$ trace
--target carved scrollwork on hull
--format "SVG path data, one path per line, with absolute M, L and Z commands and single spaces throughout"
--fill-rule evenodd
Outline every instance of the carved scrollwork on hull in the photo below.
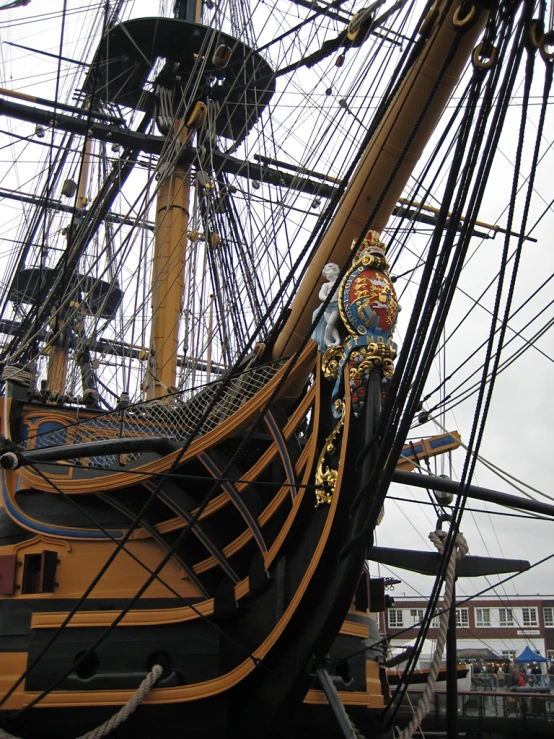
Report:
M 337 411 L 340 412 L 340 420 L 326 440 L 324 446 L 317 463 L 315 478 L 316 488 L 316 503 L 315 507 L 325 504 L 331 504 L 337 480 L 338 471 L 332 467 L 331 458 L 336 455 L 338 443 L 342 434 L 344 426 L 345 403 L 339 399 L 335 404 Z
M 350 392 L 353 412 L 355 416 L 360 416 L 365 402 L 370 373 L 375 370 L 380 370 L 383 376 L 388 379 L 392 378 L 394 368 L 393 363 L 395 352 L 392 346 L 387 344 L 377 344 L 373 342 L 350 352 L 349 360 Z
M 396 356 L 395 348 L 389 344 L 371 342 L 367 344 L 362 344 L 355 348 L 350 344 L 349 364 L 351 380 L 359 376 L 366 371 L 370 371 L 374 369 L 380 369 L 385 377 L 392 378 L 394 367 L 393 361 Z M 322 360 L 322 370 L 326 379 L 335 379 L 339 376 L 339 372 L 342 368 L 341 361 L 344 357 L 345 345 L 333 347 L 326 351 Z
M 338 375 L 340 361 L 344 354 L 344 345 L 330 347 L 324 354 L 322 358 L 322 370 L 323 374 L 326 379 L 335 379 Z

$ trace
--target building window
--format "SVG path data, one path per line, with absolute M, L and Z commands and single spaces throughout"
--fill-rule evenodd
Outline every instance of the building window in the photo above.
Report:
M 475 608 L 476 622 L 476 627 L 490 627 L 490 608 Z
M 458 627 L 469 627 L 469 622 L 468 609 L 466 608 L 461 608 L 456 610 L 456 621 Z
M 400 609 L 391 609 L 388 611 L 389 627 L 394 628 L 403 627 L 403 611 Z
M 554 627 L 554 608 L 550 607 L 546 607 L 543 609 L 544 623 L 545 627 Z
M 510 608 L 499 608 L 499 622 L 500 626 L 512 626 L 514 625 L 512 609 Z
M 554 660 L 554 650 L 547 650 L 547 658 L 551 660 Z
M 440 615 L 434 615 L 432 619 L 430 627 L 433 628 L 440 628 Z
M 522 608 L 522 616 L 523 626 L 538 626 L 537 610 L 536 608 Z
M 412 625 L 419 624 L 423 621 L 424 611 L 423 609 L 411 609 L 410 611 L 411 621 Z
M 502 650 L 502 656 L 505 660 L 510 662 L 514 662 L 516 658 L 516 654 L 515 651 L 511 650 Z

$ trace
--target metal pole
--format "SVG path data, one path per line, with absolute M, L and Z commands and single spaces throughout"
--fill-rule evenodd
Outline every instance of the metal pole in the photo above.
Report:
M 346 712 L 331 678 L 323 666 L 316 665 L 315 670 L 322 688 L 326 696 L 332 711 L 336 719 L 340 731 L 344 739 L 357 739 L 355 731 Z
M 456 629 L 457 625 L 456 610 L 456 591 L 454 582 L 453 586 L 452 601 L 449 616 L 446 645 L 446 660 L 447 694 L 446 698 L 447 720 L 447 735 L 448 739 L 458 739 L 458 708 L 457 669 L 457 650 Z

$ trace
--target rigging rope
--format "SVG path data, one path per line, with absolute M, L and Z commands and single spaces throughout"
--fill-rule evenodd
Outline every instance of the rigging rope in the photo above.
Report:
M 135 692 L 121 709 L 108 720 L 95 729 L 88 732 L 76 739 L 100 739 L 108 735 L 121 724 L 128 719 L 131 714 L 136 710 L 162 675 L 163 669 L 160 665 L 155 664 Z M 0 739 L 22 739 L 15 736 L 0 728 Z
M 527 192 L 524 211 L 517 247 L 508 260 L 506 252 L 514 214 L 514 210 L 522 153 L 523 138 L 527 119 L 527 108 L 533 74 L 534 53 L 530 53 L 527 64 L 525 86 L 515 171 L 509 209 L 509 215 L 505 248 L 502 266 L 498 276 L 502 278 L 507 262 L 515 256 L 515 260 L 503 319 L 498 319 L 497 315 L 499 306 L 495 304 L 495 309 L 491 315 L 499 324 L 498 328 L 491 327 L 491 332 L 499 333 L 498 348 L 494 358 L 493 368 L 490 372 L 491 386 L 489 393 L 489 400 L 485 401 L 487 406 L 490 401 L 490 396 L 495 379 L 508 360 L 501 364 L 500 359 L 501 350 L 511 342 L 515 336 L 505 344 L 504 337 L 509 320 L 519 312 L 523 306 L 510 315 L 511 305 L 517 274 L 529 209 L 531 192 L 533 188 L 539 157 L 539 150 L 552 77 L 552 66 L 547 64 L 543 94 L 543 100 L 540 119 L 531 169 L 527 184 Z M 473 376 L 475 372 L 458 385 L 454 392 L 460 389 Z M 442 384 L 453 376 L 463 365 L 461 365 L 443 380 Z M 525 351 L 534 344 L 535 337 L 522 349 Z M 486 367 L 488 373 L 488 362 L 492 360 L 489 353 L 486 360 L 482 366 Z M 461 399 L 466 400 L 472 393 L 474 386 L 464 393 L 470 393 Z M 483 292 L 475 305 L 479 303 L 486 291 Z M 474 354 L 485 344 L 483 343 L 472 353 Z M 521 350 L 515 353 L 515 357 L 521 356 Z M 502 285 L 502 279 L 498 279 L 498 285 Z M 452 400 L 452 393 L 446 398 Z M 530 299 L 529 297 L 524 304 L 527 305 Z M 492 280 L 486 290 L 493 284 Z M 451 334 L 453 335 L 461 323 Z M 531 298 L 539 291 L 537 289 Z M 430 392 L 425 399 L 431 396 Z M 492 336 L 490 340 L 492 348 Z M 451 405 L 450 409 L 456 406 Z M 434 407 L 439 407 L 440 403 Z
M 377 469 L 384 464 L 385 472 L 377 486 L 373 507 L 371 525 L 380 509 L 393 469 L 384 459 L 386 453 L 390 459 L 395 459 L 421 396 L 424 381 L 429 371 L 459 276 L 482 198 L 502 124 L 505 118 L 506 106 L 501 104 L 490 119 L 489 113 L 492 106 L 500 68 L 496 67 L 488 81 L 483 105 L 476 118 L 473 137 L 469 137 L 470 121 L 465 121 L 459 141 L 470 147 L 469 157 L 460 169 L 452 168 L 437 228 L 431 247 L 418 297 L 405 344 L 410 347 L 409 353 L 401 353 L 395 375 L 385 402 L 383 417 L 387 419 L 386 426 L 382 431 L 382 447 L 377 462 Z M 522 52 L 523 23 L 521 21 L 507 66 L 507 73 L 501 87 L 500 101 L 504 102 L 511 93 L 514 83 L 514 72 Z M 470 217 L 464 224 L 462 235 L 457 245 L 452 250 L 455 233 L 453 226 L 470 194 L 469 188 L 476 171 L 477 177 L 470 203 Z M 482 68 L 476 68 L 468 109 L 476 109 L 476 98 L 484 72 Z M 439 253 L 438 246 L 446 226 L 447 209 L 453 211 L 455 215 L 448 225 L 444 246 Z M 501 51 L 507 44 L 509 29 L 503 26 L 498 47 Z M 485 129 L 491 119 L 487 145 L 483 146 Z M 435 271 L 428 296 L 423 293 L 431 281 L 430 269 Z M 423 344 L 425 335 L 429 337 L 425 349 Z M 459 171 L 463 171 L 462 180 L 458 183 Z M 456 207 L 449 207 L 453 197 Z M 390 447 L 393 435 L 397 440 Z M 483 157 L 479 167 L 479 156 Z
M 430 702 L 434 694 L 435 685 L 441 663 L 446 641 L 447 631 L 451 608 L 455 606 L 452 602 L 453 591 L 455 579 L 456 560 L 465 558 L 469 550 L 466 540 L 462 533 L 458 532 L 455 538 L 455 544 L 450 554 L 445 580 L 445 587 L 443 607 L 439 623 L 439 632 L 435 650 L 431 664 L 429 677 L 412 719 L 404 731 L 399 735 L 398 739 L 409 739 L 418 730 L 421 723 L 428 710 Z M 448 532 L 439 529 L 429 534 L 429 538 L 442 556 L 445 552 L 448 536 Z
M 429 324 L 441 287 L 446 266 L 445 261 L 446 242 L 451 243 L 453 239 L 452 226 L 448 230 L 448 236 L 441 252 L 439 248 L 446 225 L 450 202 L 454 194 L 459 170 L 469 173 L 469 167 L 463 168 L 462 164 L 482 82 L 480 75 L 474 74 L 471 81 L 467 107 L 460 128 L 448 186 L 445 193 L 436 231 L 430 246 L 418 293 L 404 340 L 404 347 L 410 347 L 409 352 L 405 350 L 400 353 L 381 414 L 380 426 L 375 437 L 380 440 L 382 447 L 379 451 L 374 467 L 375 472 L 385 467 L 390 468 L 385 462 L 390 450 L 395 460 L 400 456 L 402 444 L 408 433 L 406 419 L 413 416 L 421 394 L 413 389 L 418 384 L 411 381 L 415 378 L 427 377 L 425 362 L 418 366 L 425 339 L 429 333 L 431 346 L 435 343 L 441 329 L 435 324 L 433 331 L 429 332 Z M 384 500 L 389 479 L 386 484 L 379 485 L 367 526 L 367 530 L 373 527 Z M 460 42 L 460 38 L 455 36 L 437 79 L 442 79 Z M 370 474 L 366 484 L 362 486 L 351 507 L 357 506 L 373 482 L 374 474 Z M 428 356 L 434 356 L 434 350 L 430 349 Z M 445 265 L 439 270 L 439 260 Z M 403 412 L 404 416 L 403 425 L 400 417 Z M 421 123 L 423 112 L 417 124 Z M 411 400 L 407 402 L 411 392 Z
M 439 309 L 431 330 L 426 352 L 422 355 L 422 339 L 412 348 L 413 360 L 406 362 L 407 367 L 398 389 L 398 397 L 386 397 L 394 412 L 389 414 L 388 435 L 393 434 L 395 425 L 397 438 L 405 438 L 402 429 L 415 412 L 429 367 L 435 352 L 447 311 L 450 304 L 468 246 L 468 236 L 473 228 L 478 207 L 483 195 L 483 185 L 490 171 L 491 160 L 486 153 L 494 150 L 500 126 L 506 111 L 501 105 L 494 118 L 489 135 L 489 142 L 480 165 L 478 161 L 479 145 L 484 139 L 484 130 L 492 102 L 493 92 L 496 88 L 495 77 L 490 77 L 486 86 L 483 106 L 476 120 L 472 142 L 469 136 L 470 120 L 463 121 L 463 137 L 459 137 L 459 143 L 465 137 L 464 148 L 470 145 L 470 154 L 463 169 L 466 179 L 460 183 L 452 210 L 458 219 L 469 194 L 469 188 L 474 171 L 478 171 L 477 184 L 470 203 L 471 215 L 465 222 L 462 235 L 452 258 L 452 266 L 448 274 L 445 259 L 449 257 L 444 250 L 439 254 L 435 277 L 426 304 L 420 308 L 422 313 L 420 322 L 428 331 L 431 319 L 430 310 L 435 310 L 434 302 L 439 299 Z M 446 209 L 450 207 L 450 201 L 454 196 L 457 175 L 451 174 L 447 188 L 448 197 L 442 204 L 440 216 L 442 222 L 435 233 L 434 242 L 441 238 L 440 232 L 446 225 Z M 418 637 L 418 643 L 404 674 L 406 681 L 402 689 L 403 695 L 428 631 L 424 628 Z M 483 73 L 483 69 L 476 69 L 473 82 L 474 87 L 469 100 L 474 108 Z M 508 74 L 502 86 L 501 100 L 511 91 L 513 84 L 513 74 Z M 443 572 L 442 567 L 431 595 L 430 606 L 436 603 Z M 464 506 L 460 497 L 455 510 L 455 520 L 451 532 L 458 526 Z M 515 43 L 508 69 L 512 71 L 520 50 L 520 44 Z M 451 220 L 445 245 L 453 243 L 454 233 Z M 467 463 L 462 480 L 467 484 L 471 478 L 467 473 Z M 381 499 L 378 488 L 375 498 L 375 507 Z M 400 420 L 401 406 L 405 405 L 404 418 Z M 504 37 L 502 47 L 507 43 L 506 29 L 503 29 Z M 434 262 L 438 251 L 433 241 L 431 247 L 435 253 Z M 408 405 L 399 401 L 409 396 Z M 449 545 L 453 547 L 454 541 L 453 535 Z M 393 719 L 398 707 L 398 702 L 394 710 Z M 416 328 L 413 320 L 410 329 Z M 380 489 L 386 488 L 382 481 Z M 400 390 L 404 384 L 402 396 Z
M 464 442 L 460 440 L 460 446 L 470 454 L 473 454 L 479 462 L 480 462 L 492 472 L 521 492 L 527 497 L 533 500 L 537 499 L 506 478 L 510 479 L 549 499 L 554 501 L 554 497 L 547 494 L 509 473 L 505 470 L 499 467 L 485 458 L 480 454 L 471 451 L 469 447 Z M 440 423 L 434 416 L 429 416 L 429 420 L 433 422 L 438 428 L 445 432 L 448 432 L 447 428 Z

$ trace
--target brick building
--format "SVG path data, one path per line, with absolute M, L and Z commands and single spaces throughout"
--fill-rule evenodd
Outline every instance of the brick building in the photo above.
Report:
M 475 598 L 457 608 L 457 638 L 458 650 L 489 650 L 496 655 L 509 659 L 520 654 L 527 645 L 538 654 L 554 659 L 554 596 L 510 596 L 499 597 L 491 596 Z M 389 636 L 393 650 L 412 644 L 419 631 L 419 624 L 422 620 L 427 606 L 426 599 L 394 595 L 395 605 L 379 615 L 380 632 Z M 433 650 L 433 641 L 438 635 L 438 616 L 433 621 L 422 653 L 421 667 Z

